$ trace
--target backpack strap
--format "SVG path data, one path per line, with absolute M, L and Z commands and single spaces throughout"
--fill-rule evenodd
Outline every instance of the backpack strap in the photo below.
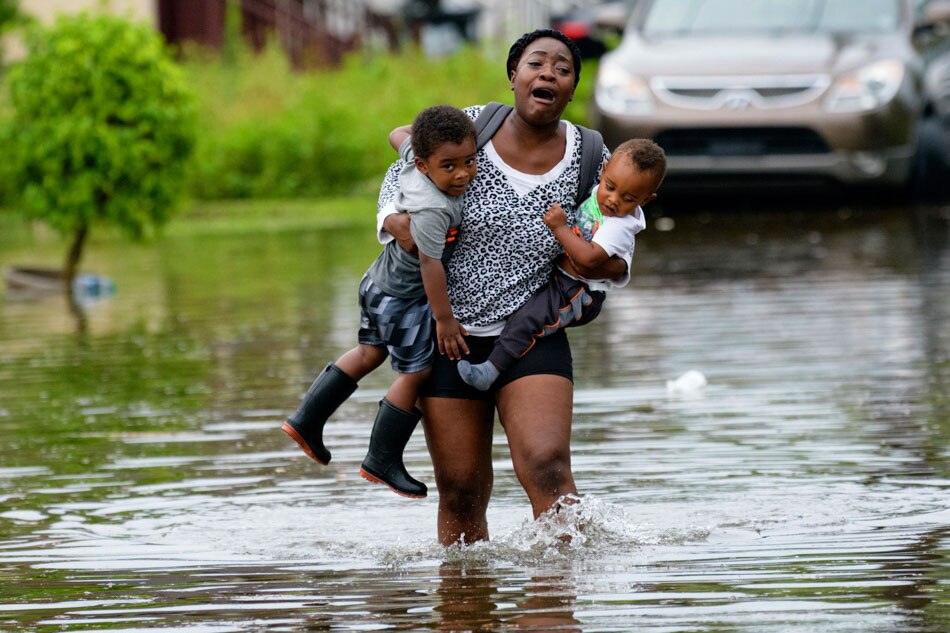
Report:
M 597 174 L 601 164 L 604 145 L 602 135 L 597 131 L 579 125 L 575 125 L 580 134 L 581 148 L 581 161 L 576 200 L 577 206 L 585 199 L 597 180 Z
M 513 108 L 507 105 L 492 101 L 486 104 L 476 119 L 474 123 L 477 135 L 476 142 L 476 150 L 481 149 L 495 134 Z
M 585 199 L 588 193 L 597 181 L 597 173 L 601 164 L 604 145 L 602 135 L 597 131 L 578 125 L 574 126 L 580 132 L 581 156 L 580 175 L 578 181 L 578 189 L 576 195 L 576 206 Z M 477 149 L 481 149 L 495 134 L 513 108 L 507 105 L 492 101 L 485 105 L 474 122 L 477 135 L 476 141 Z

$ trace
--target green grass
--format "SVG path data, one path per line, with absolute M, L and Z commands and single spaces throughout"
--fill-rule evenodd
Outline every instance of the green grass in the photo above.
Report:
M 300 230 L 355 228 L 371 233 L 375 231 L 376 194 L 365 193 L 351 196 L 316 199 L 302 199 L 194 201 L 188 202 L 154 238 L 146 239 L 147 243 L 166 236 L 176 238 L 224 235 L 261 234 Z M 14 210 L 0 208 L 0 255 L 6 248 L 29 243 L 41 234 L 44 242 L 52 240 L 66 249 L 67 239 L 58 236 L 40 222 L 29 222 Z M 118 242 L 127 241 L 127 237 L 114 226 L 95 225 L 91 235 L 95 241 Z
M 364 191 L 368 183 L 377 183 L 396 155 L 386 140 L 393 127 L 410 123 L 418 112 L 429 105 L 447 103 L 458 107 L 510 98 L 502 61 L 475 49 L 466 49 L 446 58 L 430 59 L 412 48 L 398 54 L 351 55 L 341 66 L 297 72 L 290 68 L 284 55 L 274 46 L 255 56 L 244 51 L 235 61 L 202 57 L 187 60 L 183 66 L 198 100 L 201 117 L 201 133 L 190 173 L 189 194 L 201 199 L 319 197 Z
M 189 194 L 202 199 L 314 197 L 345 194 L 378 185 L 379 179 L 396 156 L 386 141 L 391 128 L 410 123 L 422 108 L 442 103 L 463 107 L 492 101 L 511 102 L 511 95 L 503 67 L 508 44 L 498 42 L 463 49 L 447 57 L 431 59 L 415 48 L 395 54 L 367 53 L 350 55 L 341 66 L 294 72 L 278 47 L 269 47 L 257 55 L 241 50 L 232 62 L 220 57 L 191 56 L 183 66 L 198 99 L 202 129 L 191 171 Z M 564 118 L 583 125 L 598 64 L 589 60 L 584 64 L 581 82 Z
M 235 234 L 261 232 L 266 233 L 292 230 L 362 227 L 372 231 L 375 224 L 377 194 L 373 193 L 342 197 L 315 199 L 266 199 L 211 201 L 194 201 L 186 205 L 163 230 L 165 236 L 189 236 L 209 234 Z

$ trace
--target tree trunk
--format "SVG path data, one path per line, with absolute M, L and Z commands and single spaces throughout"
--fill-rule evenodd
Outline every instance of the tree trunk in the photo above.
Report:
M 78 271 L 79 262 L 81 258 L 84 243 L 88 230 L 88 225 L 82 224 L 76 231 L 74 235 L 72 244 L 68 252 L 64 268 L 64 282 L 66 285 L 66 291 L 71 299 L 73 296 L 73 281 Z

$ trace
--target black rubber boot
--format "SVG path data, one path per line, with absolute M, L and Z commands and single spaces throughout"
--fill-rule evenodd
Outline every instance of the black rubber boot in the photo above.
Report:
M 318 462 L 324 465 L 329 463 L 331 455 L 324 445 L 322 437 L 323 428 L 328 418 L 356 389 L 359 384 L 332 363 L 330 363 L 311 385 L 296 412 L 280 428 L 295 441 L 305 453 Z
M 373 427 L 368 453 L 362 463 L 360 472 L 361 476 L 370 481 L 387 485 L 391 490 L 403 496 L 414 498 L 423 498 L 427 496 L 427 486 L 408 475 L 403 462 L 403 451 L 422 414 L 418 409 L 408 412 L 394 406 L 383 398 Z

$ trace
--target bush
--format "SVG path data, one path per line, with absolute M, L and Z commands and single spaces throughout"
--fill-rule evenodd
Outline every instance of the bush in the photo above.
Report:
M 94 223 L 114 223 L 135 239 L 167 220 L 184 185 L 185 167 L 194 143 L 194 104 L 180 71 L 165 52 L 161 39 L 151 28 L 111 16 L 82 14 L 59 18 L 51 28 L 36 28 L 27 35 L 28 56 L 10 70 L 7 80 L 13 112 L 4 138 L 10 174 L 21 210 L 29 217 L 45 221 L 74 240 L 66 266 L 67 275 L 74 273 L 86 232 Z
M 429 59 L 416 49 L 393 55 L 354 54 L 339 68 L 294 72 L 276 45 L 257 55 L 240 50 L 233 61 L 210 59 L 192 50 L 184 67 L 198 95 L 202 122 L 189 189 L 197 198 L 319 197 L 375 188 L 389 164 L 397 157 L 386 139 L 391 128 L 411 122 L 420 109 L 442 102 L 461 107 L 494 100 L 511 102 L 504 66 L 507 43 L 490 56 L 477 49 L 465 49 L 443 59 Z M 582 124 L 585 99 L 581 91 L 592 84 L 595 69 L 591 63 L 584 68 L 578 93 L 566 116 L 572 121 Z
M 19 6 L 19 0 L 0 0 L 0 34 L 7 30 L 10 26 L 18 24 L 24 20 L 24 16 L 20 13 Z

